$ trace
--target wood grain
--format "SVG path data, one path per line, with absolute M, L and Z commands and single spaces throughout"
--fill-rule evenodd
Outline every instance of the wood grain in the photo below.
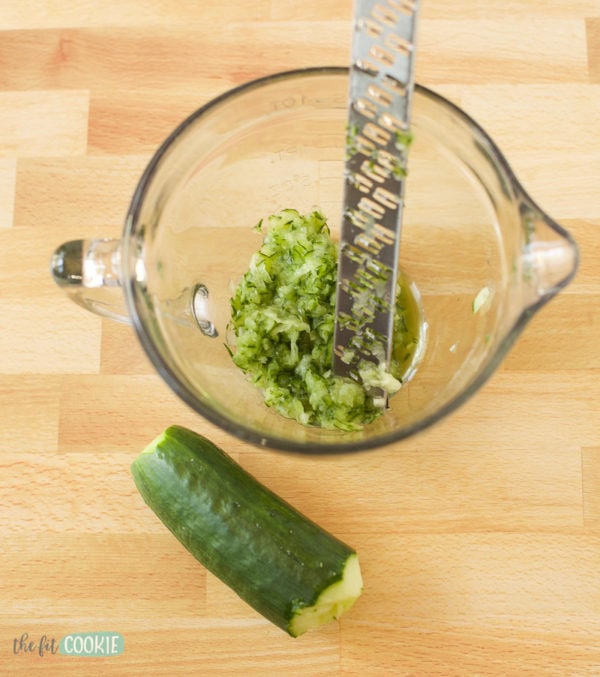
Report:
M 600 0 L 429 0 L 423 3 L 417 79 L 460 104 L 490 132 L 533 197 L 572 232 L 581 249 L 581 268 L 573 284 L 534 318 L 498 372 L 477 396 L 442 424 L 404 443 L 362 455 L 319 459 L 276 454 L 242 444 L 193 414 L 155 374 L 130 328 L 94 317 L 69 302 L 49 279 L 48 262 L 54 247 L 76 237 L 118 236 L 131 193 L 151 153 L 172 128 L 194 109 L 236 84 L 277 70 L 348 62 L 352 5 L 341 0 L 282 0 L 125 1 L 5 0 L 0 8 L 0 409 L 5 437 L 0 452 L 0 675 L 282 675 L 600 675 Z M 268 485 L 359 550 L 366 585 L 364 595 L 342 621 L 294 641 L 271 626 L 191 558 L 144 505 L 129 476 L 132 458 L 165 426 L 176 421 L 212 438 Z M 13 651 L 24 632 L 32 642 L 95 629 L 122 633 L 126 649 L 120 657 L 93 659 Z

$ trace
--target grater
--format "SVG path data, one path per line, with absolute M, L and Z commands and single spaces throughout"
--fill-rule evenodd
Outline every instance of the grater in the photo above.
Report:
M 355 17 L 350 74 L 344 182 L 344 206 L 342 217 L 337 281 L 333 360 L 334 373 L 361 381 L 359 366 L 365 360 L 388 370 L 391 356 L 395 295 L 408 148 L 410 144 L 410 113 L 414 79 L 415 38 L 418 19 L 418 0 L 355 0 Z M 370 393 L 377 405 L 386 406 L 387 398 L 383 389 L 375 386 Z

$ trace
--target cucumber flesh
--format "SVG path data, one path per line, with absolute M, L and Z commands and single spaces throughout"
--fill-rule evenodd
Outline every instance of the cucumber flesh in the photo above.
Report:
M 351 607 L 362 591 L 363 586 L 358 557 L 354 550 L 306 517 L 259 482 L 224 452 L 205 438 L 179 426 L 172 426 L 150 444 L 132 463 L 131 469 L 136 486 L 147 504 L 193 556 L 258 612 L 294 637 L 337 618 Z
M 351 607 L 362 592 L 363 584 L 360 567 L 357 555 L 351 555 L 347 560 L 340 580 L 324 589 L 314 605 L 301 608 L 296 612 L 290 622 L 289 631 L 292 636 L 296 637 L 309 630 L 314 629 L 333 620 L 336 620 Z

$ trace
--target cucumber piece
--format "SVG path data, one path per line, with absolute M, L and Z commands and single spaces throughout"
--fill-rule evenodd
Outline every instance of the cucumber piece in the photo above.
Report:
M 232 589 L 259 613 L 294 637 L 337 618 L 352 606 L 361 593 L 363 585 L 358 558 L 354 550 L 310 520 L 259 482 L 211 441 L 183 427 L 171 426 L 153 441 L 132 463 L 131 469 L 136 486 L 147 504 L 165 525 L 197 560 Z

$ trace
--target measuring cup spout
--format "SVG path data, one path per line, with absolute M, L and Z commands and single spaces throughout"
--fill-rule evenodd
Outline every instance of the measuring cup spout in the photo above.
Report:
M 523 271 L 524 281 L 528 284 L 531 305 L 536 305 L 547 301 L 569 284 L 576 274 L 579 263 L 578 246 L 569 232 L 532 203 L 523 203 L 521 209 L 523 232 Z

